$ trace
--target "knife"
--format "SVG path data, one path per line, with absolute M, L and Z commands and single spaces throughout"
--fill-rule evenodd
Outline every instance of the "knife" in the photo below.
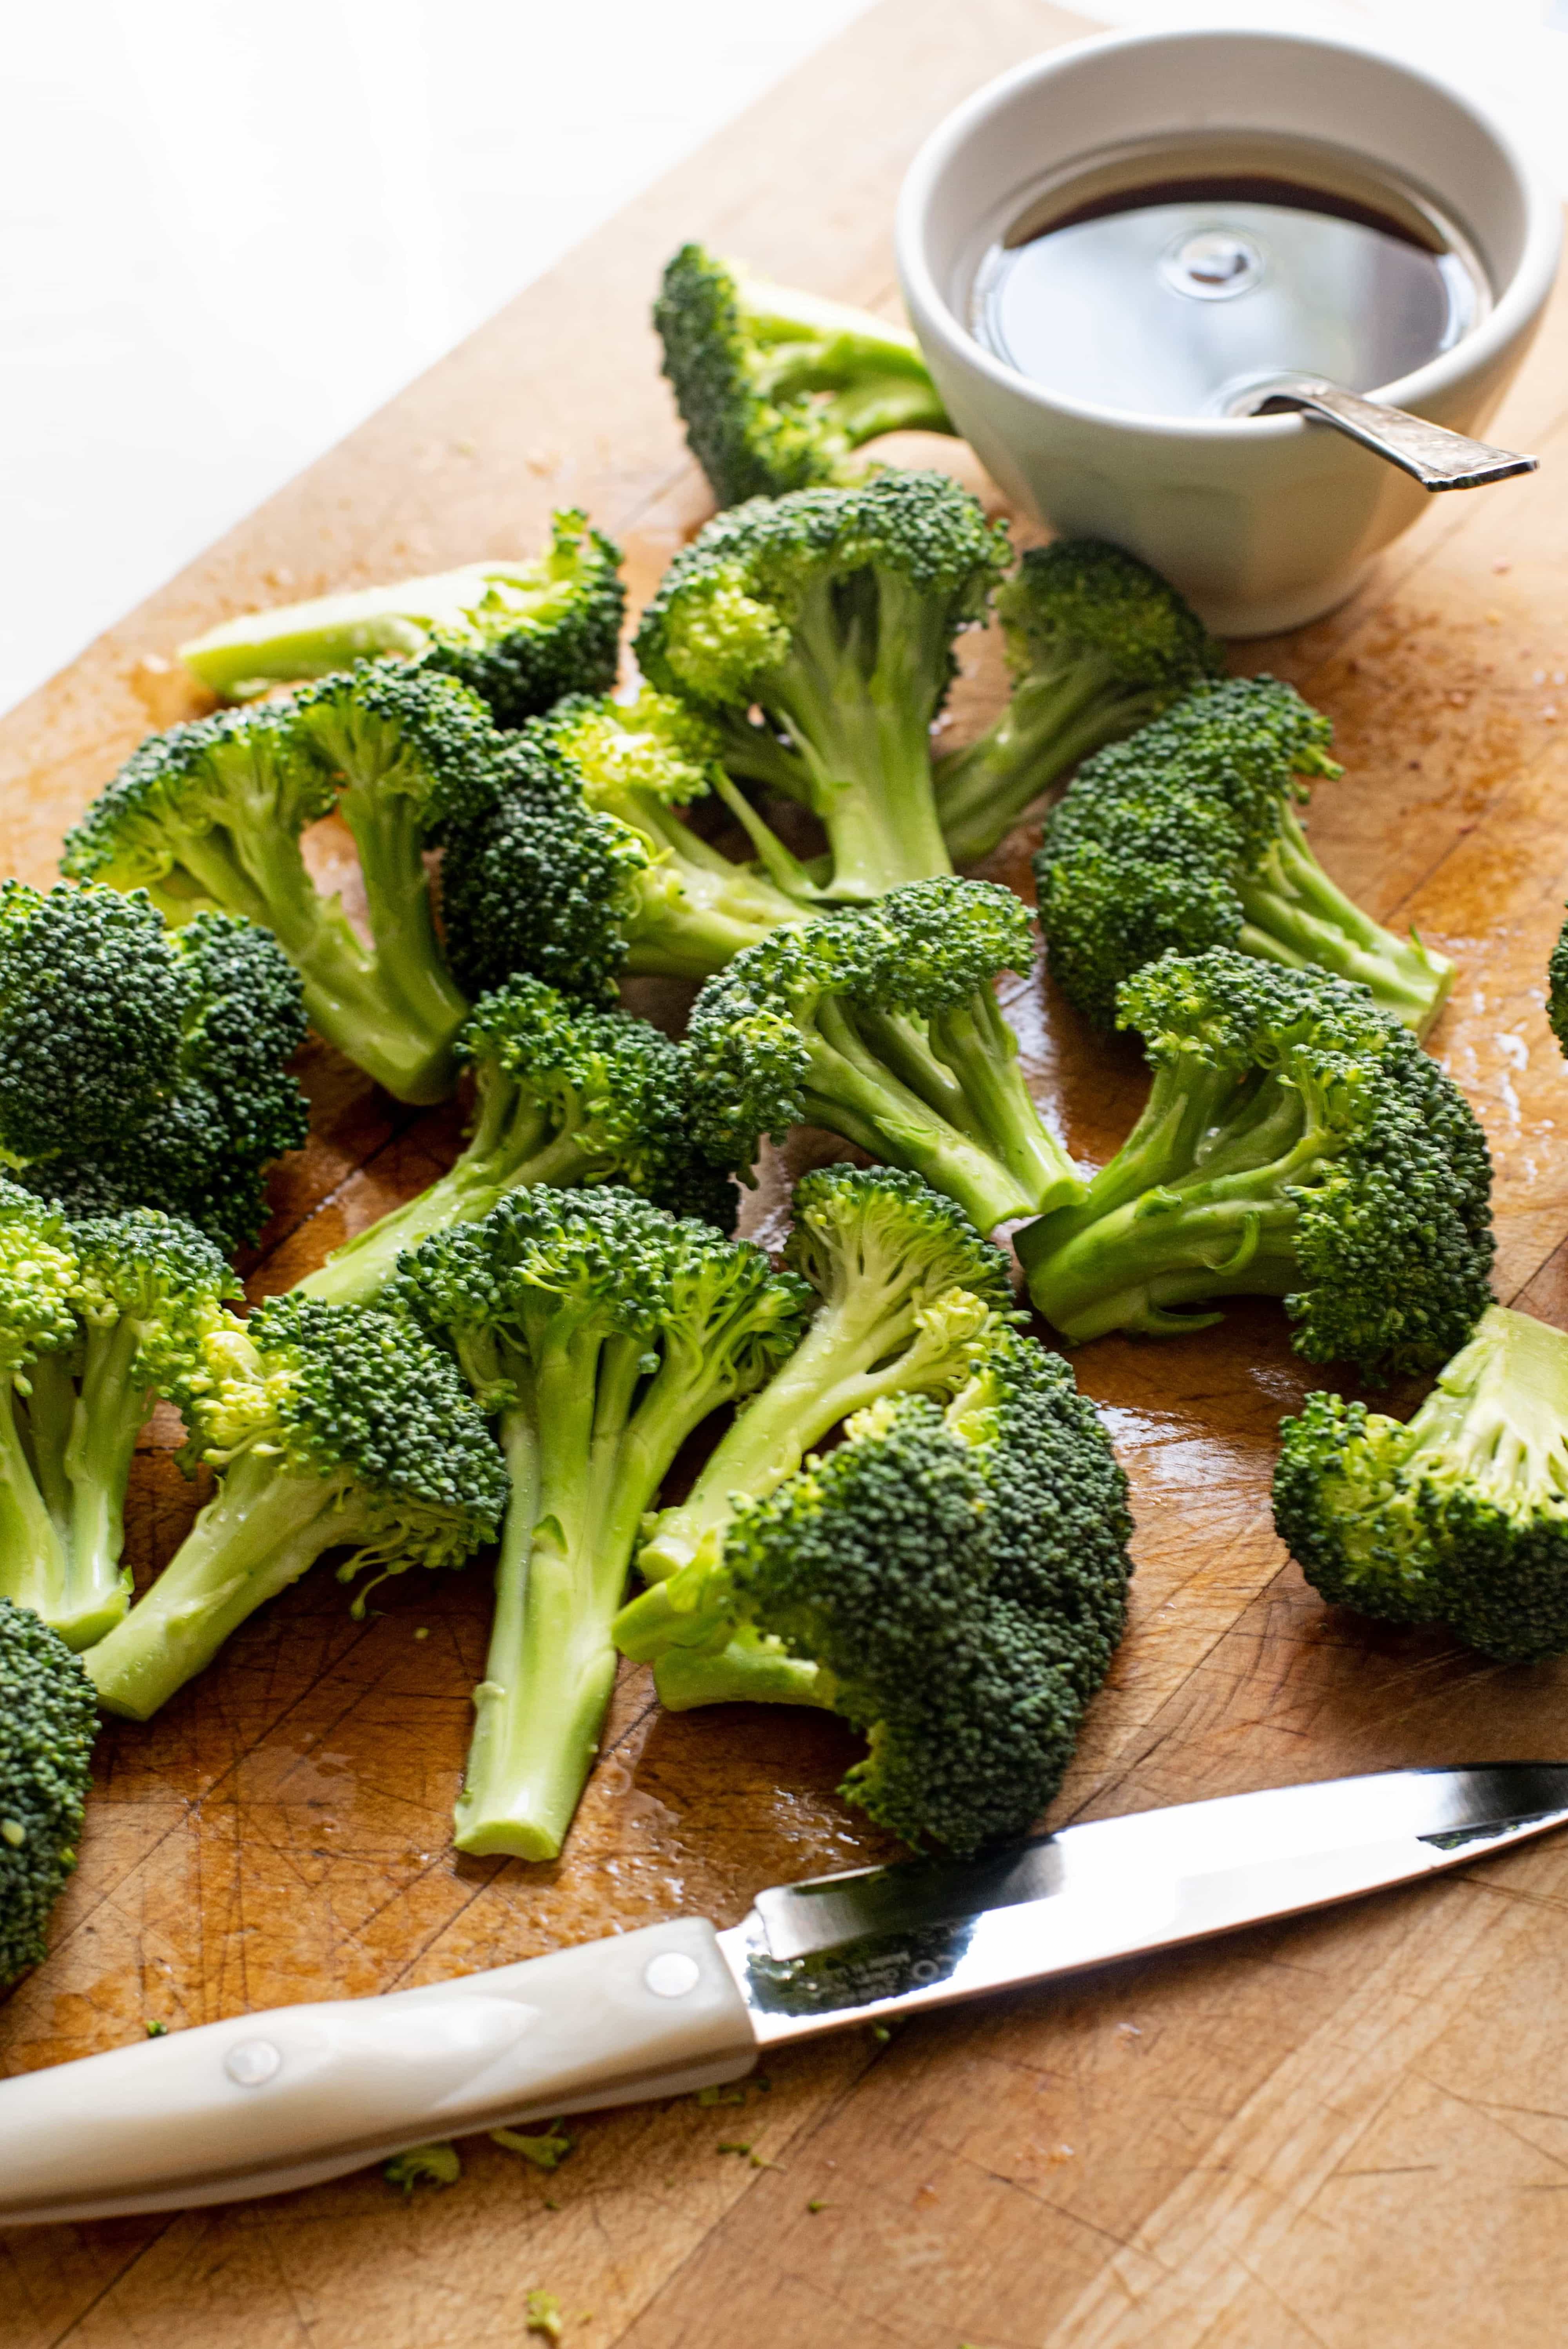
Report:
M 684 2092 L 743 2077 L 767 2050 L 856 2023 L 872 2023 L 1326 1905 L 1466 1863 L 1568 1821 L 1568 1763 L 1394 1771 L 1235 1795 L 1086 1823 L 965 1862 L 914 1860 L 764 1890 L 743 1922 L 721 1932 L 701 1919 L 675 1920 L 425 1989 L 281 2009 L 205 2025 L 0 2083 L 0 2223 L 41 2223 L 178 2209 L 304 2188 L 387 2157 L 413 2142 Z

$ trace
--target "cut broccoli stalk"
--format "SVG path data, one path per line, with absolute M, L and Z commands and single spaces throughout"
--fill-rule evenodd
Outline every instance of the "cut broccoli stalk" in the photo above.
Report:
M 757 1386 L 799 1334 L 799 1284 L 773 1271 L 760 1250 L 723 1240 L 704 1224 L 673 1219 L 625 1190 L 535 1190 L 508 1195 L 482 1222 L 434 1236 L 404 1262 L 387 1300 L 450 1342 L 478 1399 L 501 1413 L 502 1444 L 513 1472 L 485 1679 L 476 1692 L 477 1727 L 455 1825 L 459 1849 L 544 1859 L 559 1852 L 592 1764 L 617 1668 L 611 1630 L 640 1525 L 680 1446 L 711 1412 Z
M 1022 1078 L 1016 1043 L 992 991 L 996 972 L 1030 967 L 1028 916 L 1012 894 L 993 884 L 946 879 L 909 885 L 877 906 L 774 935 L 704 988 L 689 1021 L 696 1134 L 717 1162 L 753 1164 L 764 1133 L 779 1140 L 792 1122 L 819 1125 L 920 1176 L 957 1201 L 981 1231 L 1081 1195 L 1082 1185 L 1065 1152 L 1044 1124 Z
M 951 1392 L 965 1376 L 968 1346 L 1010 1303 L 1004 1259 L 946 1199 L 907 1173 L 837 1165 L 817 1170 L 799 1184 L 787 1258 L 822 1300 L 796 1351 L 738 1414 L 700 1472 L 686 1501 L 663 1512 L 638 1552 L 636 1566 L 650 1587 L 620 1611 L 615 1641 L 634 1660 L 649 1660 L 672 1647 L 699 1648 L 711 1638 L 713 1619 L 690 1610 L 721 1547 L 738 1495 L 764 1497 L 798 1469 L 804 1456 L 846 1417 L 892 1393 Z M 759 1685 L 779 1680 L 776 1655 L 761 1648 L 729 1659 L 735 1692 L 748 1675 Z
M 654 315 L 664 349 L 664 365 L 692 447 L 722 507 L 758 494 L 775 495 L 818 483 L 842 483 L 852 477 L 851 452 L 877 435 L 902 429 L 953 430 L 913 336 L 855 308 L 762 282 L 693 243 L 683 247 L 667 264 Z
M 180 657 L 199 681 L 227 700 L 253 699 L 273 685 L 317 678 L 381 654 L 422 657 L 428 665 L 455 675 L 484 697 L 500 724 L 516 726 L 571 691 L 606 691 L 614 680 L 624 597 L 618 576 L 619 552 L 577 512 L 555 515 L 550 549 L 533 562 L 480 562 L 440 574 L 329 595 L 233 618 L 180 647 Z
M 67 840 L 62 868 L 76 878 L 100 877 L 120 890 L 145 886 L 170 920 L 182 921 L 207 905 L 242 916 L 271 930 L 299 973 L 310 1023 L 399 1099 L 418 1104 L 443 1099 L 455 1083 L 454 1038 L 468 1009 L 437 943 L 423 854 L 449 823 L 469 823 L 496 795 L 496 734 L 481 702 L 449 677 L 378 663 L 304 688 L 294 702 L 220 714 L 147 739 Z M 306 826 L 340 809 L 360 852 L 373 944 L 363 945 L 336 898 L 323 899 L 309 876 L 300 845 Z
M 1361 987 L 1216 948 L 1201 957 L 1152 963 L 1122 986 L 1120 1023 L 1141 1030 L 1155 1074 L 1148 1103 L 1127 1142 L 1082 1197 L 1015 1236 L 1033 1302 L 1071 1343 L 1119 1330 L 1162 1335 L 1196 1330 L 1221 1317 L 1186 1309 L 1241 1293 L 1284 1297 L 1307 1359 L 1357 1361 L 1367 1373 L 1431 1367 L 1467 1330 L 1486 1302 L 1491 1254 L 1489 1154 L 1480 1127 L 1458 1088 Z
M 190 1381 L 185 1404 L 196 1452 L 222 1467 L 221 1484 L 173 1558 L 122 1621 L 89 1651 L 89 1671 L 108 1711 L 145 1721 L 211 1660 L 239 1626 L 332 1549 L 348 1549 L 343 1576 L 374 1565 L 386 1572 L 458 1566 L 498 1527 L 505 1495 L 503 1464 L 448 1355 L 404 1324 L 377 1310 L 336 1308 L 291 1296 L 273 1300 L 244 1324 L 223 1318 L 204 1334 L 202 1371 Z
M 1568 1653 L 1568 1336 L 1528 1316 L 1492 1304 L 1480 1317 L 1471 1339 L 1443 1369 L 1431 1393 L 1406 1424 L 1332 1394 L 1310 1394 L 1298 1416 L 1285 1419 L 1274 1486 L 1275 1526 L 1320 1596 L 1369 1616 L 1402 1623 L 1446 1623 L 1469 1645 L 1505 1661 L 1534 1661 Z
M 214 1659 L 232 1634 L 335 1547 L 361 1543 L 373 1523 L 372 1513 L 357 1507 L 335 1480 L 282 1472 L 274 1457 L 247 1453 L 235 1461 L 179 1550 L 130 1614 L 86 1660 L 102 1704 L 116 1714 L 144 1722 Z
M 819 819 L 829 854 L 811 881 L 821 898 L 864 904 L 903 883 L 952 871 L 936 813 L 929 730 L 950 688 L 956 634 L 983 618 L 1009 550 L 1004 527 L 988 525 L 976 501 L 942 474 L 886 472 L 852 490 L 807 490 L 773 501 L 758 498 L 716 518 L 670 565 L 641 623 L 634 649 L 643 672 L 658 689 L 695 703 L 715 731 L 729 772 L 789 794 Z
M 482 1218 L 507 1192 L 540 1185 L 565 1187 L 592 1183 L 622 1182 L 672 1211 L 699 1216 L 727 1231 L 734 1226 L 735 1185 L 696 1150 L 689 1136 L 687 1055 L 658 1030 L 625 1014 L 585 1009 L 531 978 L 519 978 L 480 1001 L 458 1041 L 459 1058 L 473 1067 L 476 1111 L 467 1144 L 448 1174 L 339 1247 L 294 1292 L 335 1304 L 370 1303 L 393 1276 L 399 1255 L 438 1231 Z
M 1007 708 L 977 740 L 944 757 L 936 764 L 936 804 L 949 852 L 957 864 L 981 860 L 1049 788 L 1083 758 L 1143 726 L 1202 681 L 1222 672 L 1223 654 L 1183 600 L 1151 569 L 1114 545 L 1079 539 L 1028 551 L 995 599 L 1013 681 Z

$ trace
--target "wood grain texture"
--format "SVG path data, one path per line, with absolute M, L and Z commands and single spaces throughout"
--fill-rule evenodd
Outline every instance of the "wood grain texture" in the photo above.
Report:
M 885 2048 L 861 2034 L 776 2061 L 742 2111 L 677 2104 L 586 2119 L 573 2160 L 550 2180 L 475 2140 L 459 2189 L 403 2202 L 375 2174 L 229 2211 L 0 2235 L 0 2349 L 464 2349 L 521 2339 L 529 2289 L 560 2295 L 572 2349 L 659 2349 L 744 2338 L 749 2349 L 1029 2348 L 1449 2349 L 1557 2339 L 1567 2282 L 1568 2061 L 1562 2053 L 1568 1850 L 1550 1845 L 1370 1903 L 908 2026 Z M 481 1575 L 392 1584 L 358 1625 L 330 1579 L 297 1588 L 150 1726 L 106 1732 L 84 1853 L 46 1965 L 0 2003 L 0 2068 L 18 2070 L 265 2003 L 427 1982 L 687 1909 L 729 1922 L 761 1884 L 880 1856 L 886 1847 L 834 1797 L 851 1743 L 814 1717 L 659 1716 L 642 1673 L 622 1681 L 600 1765 L 562 1860 L 544 1869 L 454 1860 L 448 1838 L 488 1610 Z M 882 0 L 856 27 L 134 615 L 0 728 L 0 867 L 47 881 L 61 832 L 143 730 L 194 707 L 168 661 L 181 636 L 255 602 L 536 544 L 552 505 L 578 499 L 626 543 L 636 596 L 707 508 L 657 378 L 646 303 L 663 257 L 693 233 L 821 291 L 891 309 L 890 202 L 918 138 L 967 88 L 1078 26 L 1033 0 Z M 1544 964 L 1568 888 L 1568 297 L 1560 296 L 1497 433 L 1543 456 L 1536 480 L 1436 504 L 1350 606 L 1239 663 L 1287 675 L 1335 716 L 1346 778 L 1318 792 L 1312 833 L 1327 866 L 1385 920 L 1414 920 L 1462 966 L 1433 1048 L 1477 1102 L 1498 1158 L 1499 1293 L 1568 1325 L 1568 1075 L 1543 1020 Z M 1568 1673 L 1487 1665 L 1435 1635 L 1379 1631 L 1322 1609 L 1273 1537 L 1267 1496 L 1278 1418 L 1308 1387 L 1276 1311 L 1257 1304 L 1191 1342 L 1102 1341 L 1078 1358 L 1131 1474 L 1140 1527 L 1132 1627 L 1055 1816 L 1059 1819 L 1407 1762 L 1562 1754 L 1568 1738 Z M 324 1048 L 308 1049 L 313 1142 L 280 1172 L 252 1293 L 278 1289 L 450 1158 L 456 1115 L 397 1110 Z M 1086 1162 L 1114 1149 L 1141 1097 L 1137 1053 L 1088 1037 L 1036 978 L 1007 991 L 1038 1098 Z M 170 1553 L 194 1506 L 157 1426 L 138 1459 L 134 1565 L 144 1578 Z M 954 731 L 983 720 L 1002 689 L 995 646 L 967 647 Z M 749 1226 L 777 1237 L 787 1167 L 771 1168 Z M 987 868 L 1026 880 L 1026 829 Z

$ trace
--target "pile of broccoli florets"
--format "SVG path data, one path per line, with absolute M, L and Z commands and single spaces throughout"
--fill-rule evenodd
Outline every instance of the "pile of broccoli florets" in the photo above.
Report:
M 1202 621 L 1130 551 L 1077 541 L 1026 553 L 948 475 L 878 461 L 879 435 L 952 427 L 908 335 L 684 248 L 655 311 L 678 407 L 723 511 L 669 564 L 635 631 L 636 688 L 617 693 L 620 554 L 580 512 L 558 514 L 546 552 L 229 619 L 182 651 L 220 707 L 142 742 L 67 838 L 61 886 L 0 890 L 0 1984 L 40 1955 L 46 1913 L 74 1860 L 98 1709 L 143 1722 L 209 1665 L 259 1607 L 324 1559 L 344 1578 L 494 1559 L 495 1611 L 455 1836 L 464 1853 L 552 1859 L 572 1827 L 623 1660 L 646 1664 L 672 1710 L 748 1701 L 830 1709 L 866 1741 L 841 1791 L 909 1844 L 967 1852 L 1028 1829 L 1055 1795 L 1127 1619 L 1129 1492 L 1099 1413 L 1014 1295 L 1068 1348 L 1115 1332 L 1190 1340 L 1238 1296 L 1276 1299 L 1299 1355 L 1376 1381 L 1438 1374 L 1408 1424 L 1325 1392 L 1285 1423 L 1275 1494 L 1279 1528 L 1326 1599 L 1404 1624 L 1438 1622 L 1504 1659 L 1568 1653 L 1568 1337 L 1491 1302 L 1491 1157 L 1465 1095 L 1422 1044 L 1455 977 L 1441 953 L 1381 926 L 1316 861 L 1302 823 L 1309 779 L 1335 779 L 1327 719 L 1271 678 L 1229 679 Z M 432 1180 L 375 1221 L 335 1194 L 304 1278 L 246 1313 L 234 1262 L 276 1208 L 293 1227 L 326 1189 L 308 1145 L 307 1089 L 328 1133 L 350 1075 L 305 1044 L 306 1029 L 413 1112 L 462 1093 L 465 1128 L 427 1121 Z M 1035 1081 L 1053 1019 L 1137 1034 L 1150 1069 L 1147 1103 L 1106 1165 L 1080 1170 Z M 123 1561 L 139 1431 L 155 1405 L 179 1413 L 211 1497 L 139 1595 Z M 961 635 L 995 616 L 1006 645 L 1008 700 L 975 740 L 935 750 Z M 841 1154 L 799 1179 L 775 1253 L 734 1230 L 762 1151 L 804 1125 Z M 1008 887 L 959 874 L 1042 809 L 1037 920 Z M 626 1008 L 624 983 L 687 982 L 668 1033 Z M 1568 931 L 1551 966 L 1551 1018 L 1568 1049 Z M 1041 946 L 1064 1005 L 1009 1014 L 1034 996 Z

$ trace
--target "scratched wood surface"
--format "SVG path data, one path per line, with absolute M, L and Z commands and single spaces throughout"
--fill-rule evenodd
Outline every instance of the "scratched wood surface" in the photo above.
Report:
M 1568 2267 L 1566 1848 L 1559 1842 L 1359 1906 L 911 2025 L 882 2048 L 862 2033 L 775 2062 L 742 2113 L 681 2103 L 585 2119 L 569 2165 L 548 2181 L 482 2139 L 465 2144 L 462 2184 L 404 2203 L 375 2174 L 227 2211 L 0 2235 L 2 2348 L 465 2349 L 522 2339 L 530 2289 L 559 2295 L 571 2349 L 659 2349 L 744 2338 L 755 2349 L 1159 2344 L 1159 2349 L 1449 2349 L 1559 2339 Z M 150 1726 L 106 1731 L 83 1855 L 46 1965 L 0 2002 L 0 2069 L 17 2071 L 263 2004 L 428 1982 L 688 1909 L 730 1922 L 761 1885 L 883 1853 L 832 1793 L 850 1747 L 831 1723 L 785 1714 L 660 1717 L 641 1673 L 622 1682 L 600 1764 L 562 1862 L 543 1869 L 455 1860 L 447 1841 L 487 1615 L 482 1573 L 391 1585 L 357 1626 L 330 1578 L 297 1588 Z M 635 596 L 707 509 L 657 378 L 645 307 L 662 258 L 694 233 L 787 280 L 892 311 L 891 198 L 918 138 L 967 88 L 1079 25 L 1032 0 L 882 0 L 856 27 L 109 635 L 0 728 L 0 867 L 46 882 L 61 831 L 145 730 L 192 708 L 169 663 L 181 636 L 253 603 L 536 544 L 552 505 L 580 501 L 626 543 Z M 1544 457 L 1537 480 L 1437 504 L 1349 607 L 1237 661 L 1287 675 L 1335 717 L 1346 776 L 1318 792 L 1312 830 L 1324 860 L 1386 921 L 1416 921 L 1462 968 L 1432 1048 L 1471 1093 L 1498 1158 L 1499 1294 L 1568 1324 L 1568 1077 L 1542 1018 L 1543 968 L 1568 883 L 1568 299 L 1560 299 L 1496 433 Z M 1140 1526 L 1132 1627 L 1054 1816 L 1064 1819 L 1391 1764 L 1568 1751 L 1568 1674 L 1484 1664 L 1434 1634 L 1383 1633 L 1322 1609 L 1273 1537 L 1266 1498 L 1277 1419 L 1305 1390 L 1277 1312 L 1258 1305 L 1190 1342 L 1102 1341 L 1078 1359 L 1130 1471 Z M 449 1161 L 457 1116 L 398 1111 L 324 1049 L 308 1049 L 314 1139 L 281 1173 L 252 1292 L 278 1289 Z M 1140 1098 L 1136 1056 L 1089 1039 L 1036 978 L 1007 993 L 1040 1098 L 1085 1162 L 1113 1149 Z M 134 1562 L 144 1576 L 168 1555 L 193 1508 L 157 1428 L 138 1459 Z M 1000 693 L 995 647 L 971 643 L 954 725 L 974 724 Z M 779 1170 L 753 1205 L 751 1228 L 779 1232 Z M 988 869 L 1026 883 L 1026 832 Z

